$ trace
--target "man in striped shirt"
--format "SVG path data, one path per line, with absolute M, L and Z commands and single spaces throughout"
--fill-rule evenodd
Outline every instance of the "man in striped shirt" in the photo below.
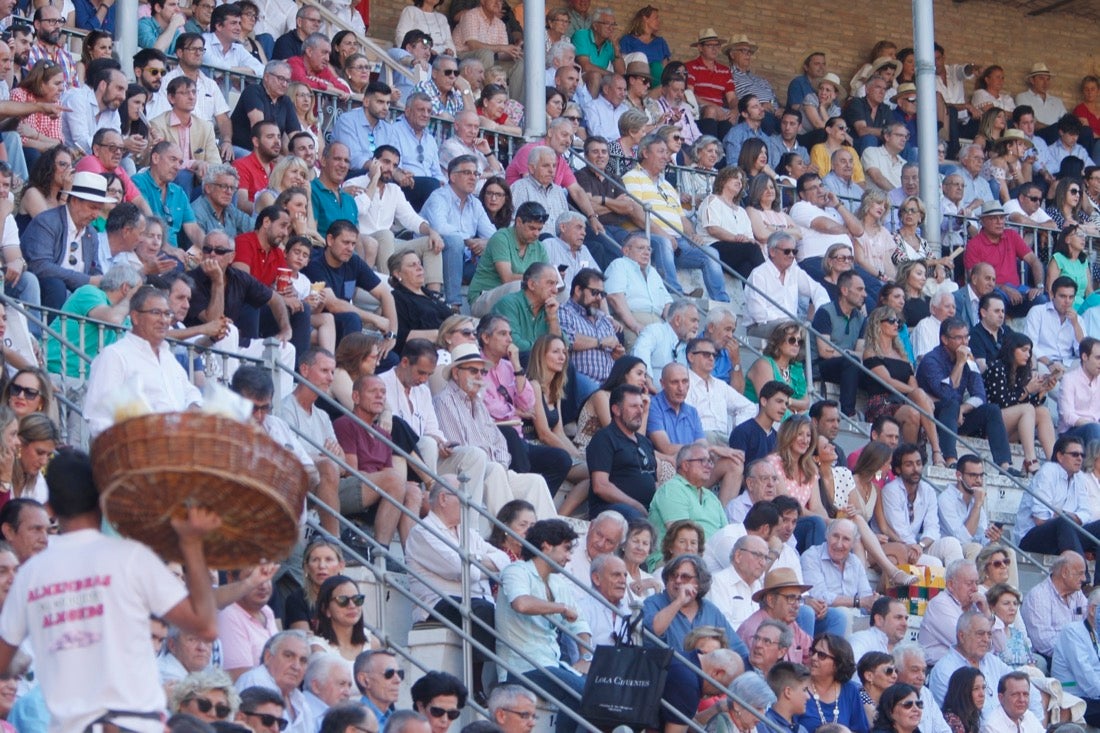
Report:
M 687 75 L 687 84 L 693 91 L 701 107 L 699 124 L 703 133 L 712 135 L 721 139 L 735 120 L 732 111 L 735 107 L 737 99 L 731 68 L 717 62 L 721 47 L 726 40 L 719 38 L 713 28 L 706 28 L 701 32 L 697 41 L 691 45 L 699 48 L 699 56 L 685 64 Z

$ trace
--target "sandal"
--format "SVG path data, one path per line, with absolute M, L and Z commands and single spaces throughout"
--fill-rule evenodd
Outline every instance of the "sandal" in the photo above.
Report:
M 1023 461 L 1023 468 L 1025 475 L 1030 476 L 1036 474 L 1041 466 L 1041 461 L 1037 459 L 1032 459 Z
M 932 462 L 934 466 L 939 467 L 943 467 L 946 465 L 943 456 L 942 451 L 938 450 L 932 450 L 932 456 L 933 460 Z M 940 459 L 936 460 L 936 455 L 940 455 Z
M 917 576 L 906 573 L 900 569 L 897 569 L 890 577 L 890 583 L 895 586 L 909 586 L 918 583 L 920 579 Z

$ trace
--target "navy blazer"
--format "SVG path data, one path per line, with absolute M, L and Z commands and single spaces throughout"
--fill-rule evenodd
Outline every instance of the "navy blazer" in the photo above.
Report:
M 81 286 L 89 283 L 91 276 L 103 274 L 97 259 L 98 251 L 98 234 L 91 226 L 85 227 L 80 239 L 83 256 L 83 273 L 63 267 L 69 254 L 67 205 L 62 205 L 43 212 L 31 219 L 21 238 L 21 249 L 27 264 L 27 269 L 40 279 L 51 278 L 63 280 L 68 291 L 72 292 Z

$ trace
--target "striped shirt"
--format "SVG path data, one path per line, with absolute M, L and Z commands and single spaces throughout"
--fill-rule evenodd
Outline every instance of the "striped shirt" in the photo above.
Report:
M 684 65 L 688 75 L 688 86 L 693 90 L 698 101 L 705 102 L 720 106 L 725 106 L 725 94 L 736 91 L 734 81 L 730 67 L 716 63 L 713 70 L 706 67 L 700 56 Z
M 756 96 L 761 103 L 771 103 L 776 106 L 776 99 L 774 91 L 770 83 L 764 78 L 749 72 L 744 72 L 734 67 L 732 74 L 738 98 L 739 100 L 751 94 Z
M 511 458 L 504 436 L 497 427 L 484 402 L 480 399 L 474 401 L 464 392 L 458 386 L 453 380 L 449 380 L 441 392 L 435 396 L 433 402 L 440 427 L 446 439 L 464 445 L 476 446 L 485 450 L 489 458 L 508 468 Z
M 639 165 L 624 175 L 622 181 L 629 193 L 640 200 L 643 206 L 647 205 L 664 220 L 656 219 L 655 224 L 662 229 L 674 228 L 677 234 L 682 234 L 682 220 L 683 212 L 676 189 L 664 178 L 660 176 L 655 180 Z

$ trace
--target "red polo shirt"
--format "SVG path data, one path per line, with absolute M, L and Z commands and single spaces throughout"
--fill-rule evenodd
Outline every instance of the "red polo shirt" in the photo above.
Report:
M 278 269 L 287 267 L 284 251 L 280 248 L 274 248 L 269 252 L 265 253 L 259 241 L 257 233 L 253 231 L 240 234 L 235 238 L 236 250 L 234 261 L 242 263 L 249 267 L 251 275 L 265 285 L 274 287 Z
M 995 269 L 998 286 L 1006 284 L 1016 286 L 1021 285 L 1019 263 L 1032 251 L 1018 232 L 1006 228 L 999 242 L 995 243 L 988 238 L 983 230 L 968 242 L 963 256 L 966 270 L 971 270 L 973 266 L 981 262 L 989 263 Z
M 735 86 L 730 67 L 720 64 L 716 62 L 713 71 L 705 66 L 700 56 L 684 65 L 688 74 L 687 85 L 692 88 L 697 99 L 700 103 L 705 102 L 721 107 L 725 107 L 725 93 L 735 93 Z
M 267 188 L 270 170 L 264 167 L 255 151 L 247 156 L 234 160 L 233 165 L 240 177 L 240 187 L 246 190 L 249 201 L 254 201 L 258 192 Z

